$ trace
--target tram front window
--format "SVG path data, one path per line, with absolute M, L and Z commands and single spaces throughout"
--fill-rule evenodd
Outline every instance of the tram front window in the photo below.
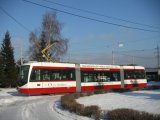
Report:
M 19 77 L 18 84 L 20 86 L 22 86 L 26 84 L 28 80 L 28 75 L 30 66 L 28 65 L 24 66 L 21 66 Z

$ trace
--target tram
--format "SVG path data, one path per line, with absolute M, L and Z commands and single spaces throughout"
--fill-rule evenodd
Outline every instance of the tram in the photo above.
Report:
M 43 62 L 28 62 L 30 63 L 26 63 L 21 66 L 19 78 L 18 83 L 18 88 L 17 88 L 19 93 L 31 95 L 36 94 L 48 94 L 57 93 L 72 92 L 76 92 L 93 91 L 99 89 L 109 89 L 122 88 L 141 87 L 146 87 L 147 85 L 147 81 L 145 75 L 145 68 L 142 66 L 130 66 L 108 65 L 86 64 L 61 63 Z

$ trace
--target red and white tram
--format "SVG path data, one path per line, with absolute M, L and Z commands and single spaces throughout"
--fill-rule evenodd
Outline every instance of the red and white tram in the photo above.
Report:
M 30 63 L 26 63 L 21 66 L 19 81 L 19 83 L 18 92 L 24 94 L 48 94 L 52 93 L 71 92 L 75 92 L 92 91 L 98 89 L 104 89 L 121 88 L 125 87 L 129 88 L 134 87 L 143 87 L 147 86 L 147 81 L 145 77 L 145 68 L 141 66 L 129 66 L 107 65 L 85 64 L 62 63 L 37 62 L 32 62 Z

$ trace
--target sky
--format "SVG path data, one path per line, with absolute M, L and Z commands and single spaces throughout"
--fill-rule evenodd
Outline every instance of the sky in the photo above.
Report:
M 68 44 L 69 48 L 66 55 L 61 58 L 61 61 L 66 62 L 90 63 L 95 64 L 112 64 L 112 53 L 113 53 L 115 64 L 135 64 L 142 65 L 146 67 L 157 67 L 157 54 L 156 49 L 158 45 L 160 47 L 160 1 L 158 0 L 33 0 L 27 0 L 29 1 L 49 7 L 50 8 L 46 8 L 21 0 L 0 0 L 0 43 L 2 43 L 5 34 L 7 30 L 10 32 L 12 44 L 14 47 L 15 55 L 15 59 L 19 59 L 21 56 L 21 51 L 24 59 L 28 59 L 27 52 L 29 48 L 29 33 L 37 29 L 41 29 L 41 25 L 43 16 L 47 11 L 53 11 L 53 9 L 58 9 L 57 14 L 57 18 L 59 22 L 63 24 L 63 27 L 61 33 L 63 37 L 69 40 Z M 2 10 L 4 10 L 11 16 L 9 16 Z M 16 19 L 21 25 L 17 24 Z M 85 11 L 91 11 L 89 13 Z M 119 46 L 121 43 L 121 47 Z

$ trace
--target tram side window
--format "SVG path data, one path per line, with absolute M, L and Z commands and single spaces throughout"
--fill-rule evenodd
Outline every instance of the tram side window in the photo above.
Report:
M 145 77 L 145 71 L 141 70 L 136 70 L 135 73 L 135 78 L 142 79 L 146 78 Z
M 94 77 L 94 73 L 92 72 L 83 72 L 82 75 L 82 82 L 92 82 L 97 78 Z
M 96 82 L 109 82 L 111 80 L 110 75 L 110 73 L 108 72 L 103 71 L 101 72 L 96 72 L 96 78 L 97 78 Z
M 40 70 L 38 69 L 33 69 L 31 73 L 30 81 L 34 81 L 41 80 L 40 74 Z
M 124 78 L 127 79 L 144 79 L 145 77 L 145 71 L 143 70 L 131 70 L 133 71 L 129 70 L 131 71 L 124 71 Z
M 111 81 L 120 81 L 120 72 L 111 72 Z
M 95 72 L 82 71 L 81 74 L 81 78 L 82 82 L 105 82 L 116 81 L 120 81 L 120 72 L 116 72 L 104 71 L 93 71 Z
M 75 80 L 75 70 L 59 70 L 45 69 L 33 69 L 31 73 L 30 81 L 34 82 L 32 81 L 43 80 Z
M 52 70 L 51 73 L 51 80 L 75 80 L 75 70 Z
M 129 79 L 134 78 L 134 71 L 126 70 L 128 71 L 124 71 L 124 77 L 125 79 Z
M 42 69 L 41 70 L 41 80 L 50 80 L 50 76 L 51 72 L 50 70 Z

